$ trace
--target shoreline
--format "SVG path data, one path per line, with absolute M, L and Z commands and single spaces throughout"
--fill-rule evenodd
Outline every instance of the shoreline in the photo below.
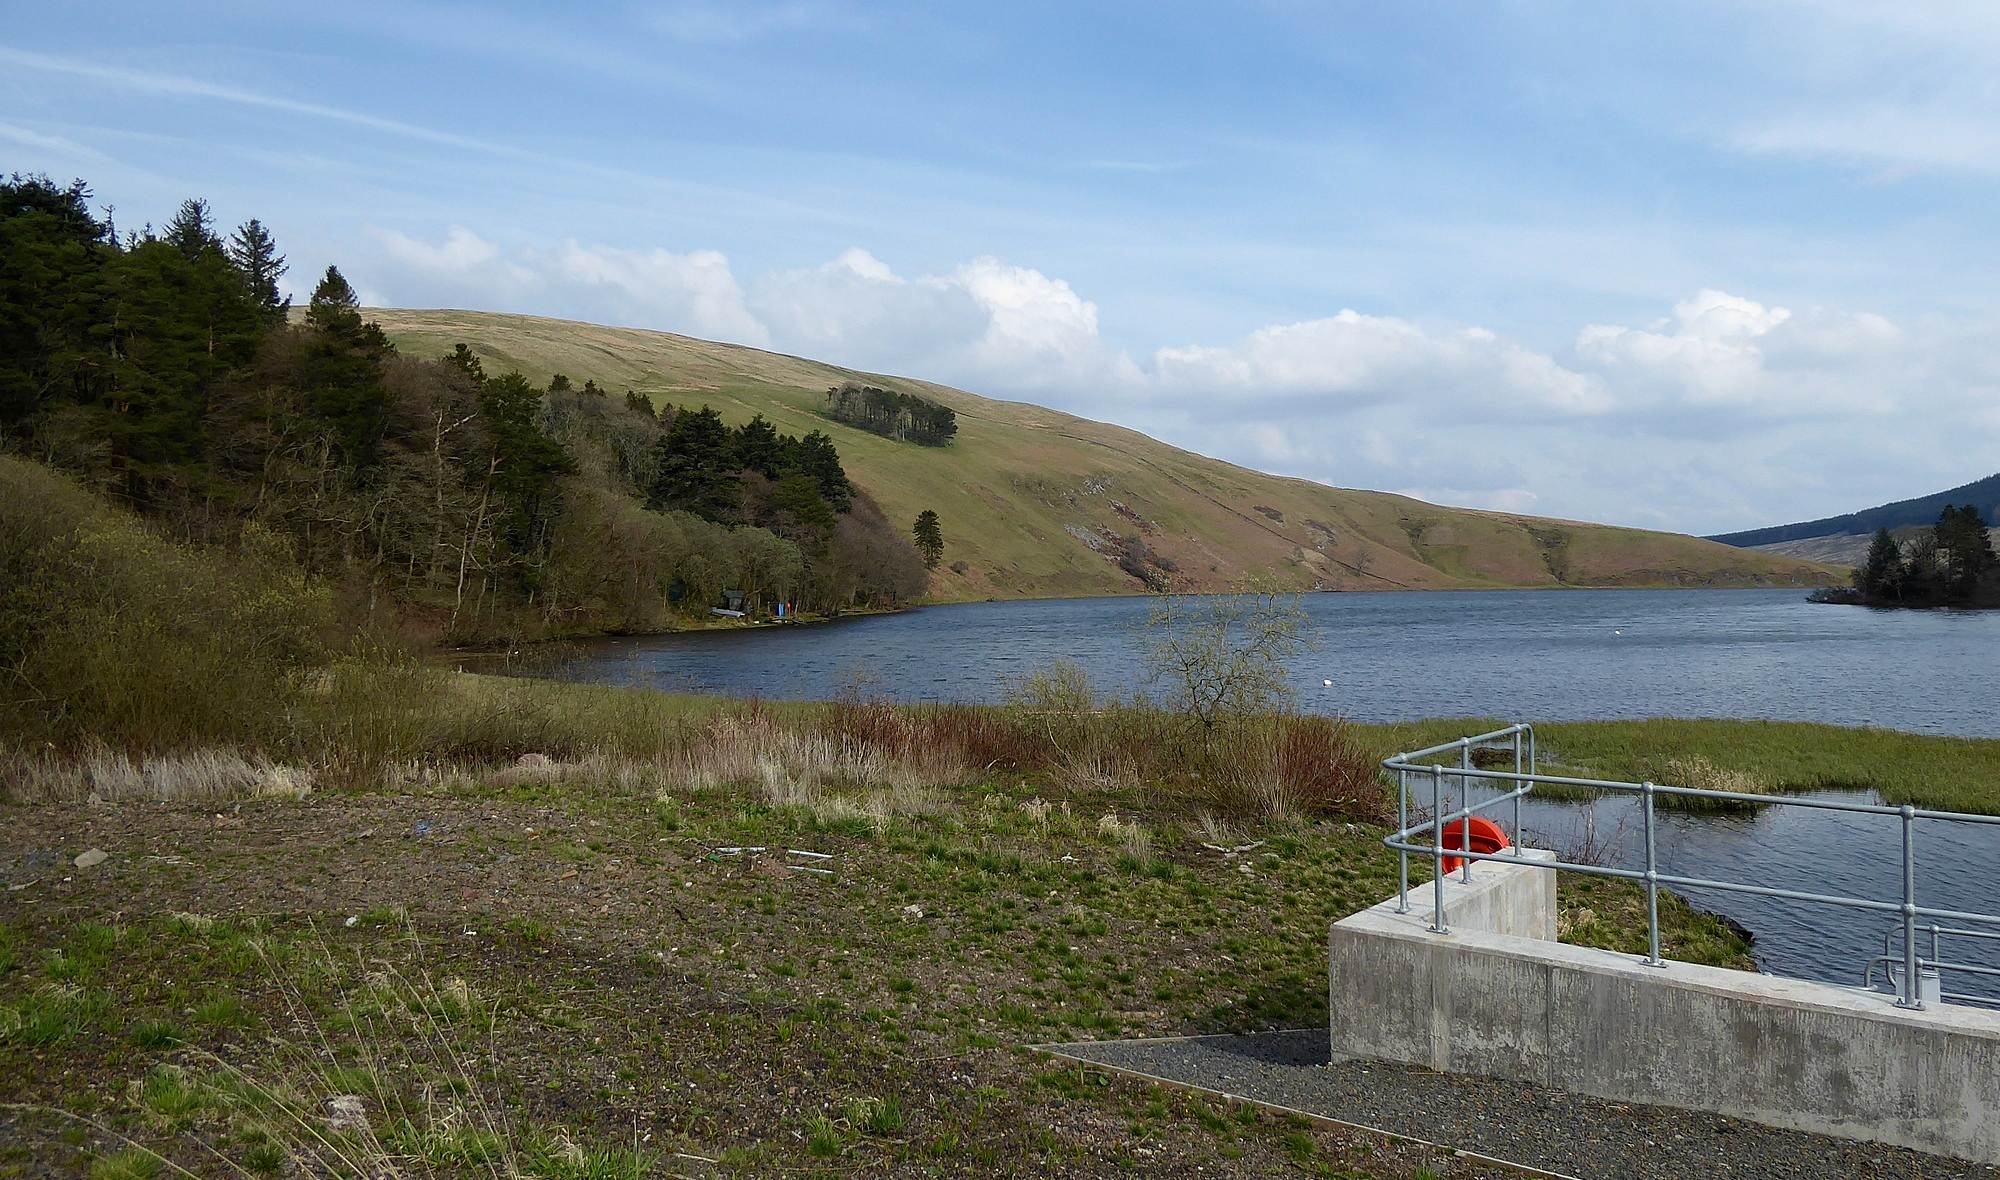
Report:
M 815 615 L 782 619 L 691 621 L 688 625 L 649 631 L 588 631 L 549 636 L 512 645 L 515 649 L 625 639 L 663 638 L 676 635 L 833 624 L 852 619 L 912 614 L 931 608 L 1061 602 L 1129 601 L 1168 597 L 1193 599 L 1226 598 L 1262 593 L 1251 589 L 1241 590 L 1062 594 L 926 599 L 898 607 L 848 609 L 836 615 Z M 1469 586 L 1424 588 L 1281 590 L 1273 592 L 1282 597 L 1425 595 L 1531 593 L 1661 592 L 1812 591 L 1809 585 L 1660 585 Z M 439 644 L 433 655 L 505 655 L 510 647 L 497 643 Z

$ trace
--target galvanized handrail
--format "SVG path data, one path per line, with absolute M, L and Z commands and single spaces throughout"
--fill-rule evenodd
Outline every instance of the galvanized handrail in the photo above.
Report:
M 1913 824 L 1920 819 L 2000 826 L 2000 816 L 1864 803 L 1539 774 L 1533 725 L 1523 723 L 1393 756 L 1381 764 L 1397 776 L 1398 829 L 1383 842 L 1399 854 L 1398 912 L 1408 913 L 1409 857 L 1413 853 L 1431 856 L 1434 882 L 1444 881 L 1446 855 L 1459 860 L 1462 880 L 1470 881 L 1473 861 L 1502 861 L 1641 882 L 1647 894 L 1649 950 L 1644 963 L 1663 967 L 1657 893 L 1662 886 L 1728 891 L 1898 915 L 1903 936 L 1902 976 L 1897 1006 L 1923 1008 L 1918 986 L 1917 919 L 1922 918 L 2000 925 L 2000 916 L 1918 905 Z M 1786 806 L 1898 817 L 1902 836 L 1902 897 L 1894 902 L 1660 873 L 1655 844 L 1655 800 L 1662 795 L 1732 801 L 1762 806 Z M 1645 869 L 1635 870 L 1546 859 L 1522 860 L 1517 846 L 1497 853 L 1476 853 L 1469 848 L 1447 849 L 1442 841 L 1449 826 L 1502 803 L 1512 803 L 1513 833 L 1520 834 L 1520 799 L 1532 793 L 1538 783 L 1638 795 L 1643 803 Z M 1410 777 L 1430 778 L 1430 819 L 1420 823 L 1410 823 Z M 1514 771 L 1477 768 L 1473 765 L 1475 749 L 1512 747 Z M 1512 786 L 1492 798 L 1473 805 L 1468 794 L 1473 779 Z M 1448 933 L 1442 888 L 1433 887 L 1432 932 Z M 1459 807 L 1445 812 L 1445 778 L 1459 779 Z M 1452 753 L 1458 754 L 1456 767 L 1423 761 Z
M 2000 968 L 1971 963 L 1949 961 L 1943 958 L 1942 940 L 1948 937 L 2000 943 L 2000 933 L 1940 926 L 1934 923 L 1920 931 L 1930 936 L 1930 958 L 1918 958 L 1919 969 L 1928 968 L 1939 973 L 1941 977 L 1946 973 L 1967 974 L 1990 978 L 2000 978 Z M 1878 965 L 1889 967 L 1901 964 L 1902 956 L 1891 952 L 1896 931 L 1891 930 L 1883 935 L 1883 953 L 1870 959 L 1864 968 L 1861 987 L 1873 989 L 1875 969 Z M 1985 1006 L 2000 1006 L 2000 998 L 1940 989 L 1940 998 Z

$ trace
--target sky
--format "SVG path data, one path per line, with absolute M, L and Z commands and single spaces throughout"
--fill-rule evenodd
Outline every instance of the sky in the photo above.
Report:
M 206 197 L 225 226 L 257 216 L 275 232 L 300 298 L 335 263 L 372 305 L 515 311 L 682 332 L 930 380 L 1118 422 L 1187 448 L 1267 471 L 1462 505 L 1706 533 L 1821 516 L 1943 489 L 2000 469 L 2000 4 L 1860 0 L 1412 3 L 931 3 L 753 0 L 550 6 L 404 2 L 30 5 L 13 0 L 0 24 L 0 169 L 86 178 L 123 231 L 166 220 L 184 196 Z

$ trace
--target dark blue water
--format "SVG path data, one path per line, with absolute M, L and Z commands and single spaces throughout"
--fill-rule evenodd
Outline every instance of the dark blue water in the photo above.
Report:
M 1791 719 L 1970 736 L 2000 736 L 2000 613 L 1887 611 L 1809 604 L 1800 591 L 1630 591 L 1354 593 L 1312 595 L 1303 599 L 1319 649 L 1295 662 L 1293 682 L 1303 706 L 1369 722 L 1463 715 L 1546 721 L 1672 716 Z M 993 702 L 1001 699 L 1008 681 L 1062 656 L 1079 661 L 1103 690 L 1126 694 L 1145 686 L 1139 637 L 1152 604 L 1141 598 L 1012 602 L 941 607 L 816 625 L 696 633 L 593 643 L 561 675 L 598 682 L 771 698 L 830 698 L 859 681 L 870 694 L 901 701 Z
M 1369 722 L 1470 715 L 1539 722 L 1669 716 L 1800 720 L 1965 736 L 2000 737 L 2000 613 L 1890 612 L 1810 604 L 1800 591 L 1648 591 L 1345 593 L 1304 598 L 1316 649 L 1292 665 L 1292 682 L 1304 707 Z M 769 698 L 830 698 L 850 689 L 897 701 L 997 702 L 1010 680 L 1063 656 L 1080 662 L 1102 690 L 1126 695 L 1146 687 L 1141 638 L 1152 602 L 1127 598 L 997 603 L 933 608 L 819 625 L 708 632 L 588 644 L 555 674 L 588 681 Z M 1660 865 L 1669 873 L 1887 900 L 1901 899 L 1900 828 L 1890 818 L 1771 806 L 1753 815 L 1660 815 Z M 1758 961 L 1767 971 L 1854 984 L 1893 917 L 1728 892 L 1688 891 L 1695 902 L 1737 920 L 1756 933 Z M 2000 829 L 1924 821 L 1918 825 L 1919 902 L 1944 908 L 2000 914 Z M 1560 851 L 1592 837 L 1607 864 L 1643 867 L 1639 812 L 1621 795 L 1591 805 L 1532 800 L 1524 814 L 1531 842 Z M 2000 944 L 1960 943 L 1945 956 L 2000 967 Z M 1947 988 L 1995 995 L 1989 980 L 1948 978 Z

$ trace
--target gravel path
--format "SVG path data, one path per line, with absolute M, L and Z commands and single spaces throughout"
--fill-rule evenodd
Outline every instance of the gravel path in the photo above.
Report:
M 1443 1074 L 1383 1063 L 1329 1063 L 1325 1030 L 1311 1030 L 1170 1040 L 1083 1043 L 1047 1047 L 1069 1057 L 1397 1133 L 1574 1177 L 1646 1180 L 1728 1180 L 1732 1178 L 2000 1178 L 2000 1169 L 1901 1149 L 1784 1130 L 1709 1114 L 1613 1102 L 1518 1083 Z

